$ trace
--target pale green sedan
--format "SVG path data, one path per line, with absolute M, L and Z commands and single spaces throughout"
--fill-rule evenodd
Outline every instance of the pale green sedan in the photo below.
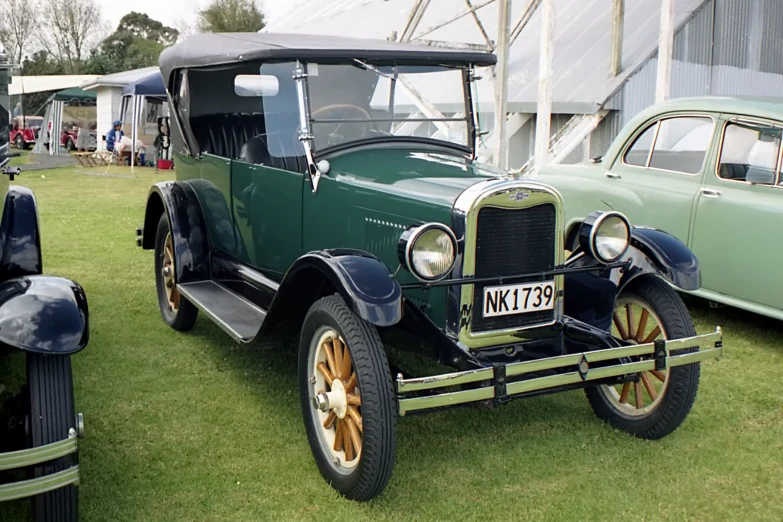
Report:
M 703 97 L 672 100 L 645 110 L 625 126 L 602 159 L 589 164 L 549 166 L 543 169 L 537 179 L 558 188 L 565 200 L 568 246 L 575 237 L 578 223 L 596 209 L 611 209 L 625 213 L 632 223 L 660 229 L 672 234 L 687 244 L 700 260 L 702 288 L 692 293 L 707 299 L 783 320 L 783 189 L 781 177 L 781 135 L 783 131 L 783 99 Z

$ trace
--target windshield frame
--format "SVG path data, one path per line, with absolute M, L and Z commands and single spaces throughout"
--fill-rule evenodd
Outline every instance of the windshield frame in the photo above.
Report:
M 309 142 L 313 157 L 319 157 L 336 152 L 363 146 L 387 143 L 414 143 L 453 149 L 468 155 L 474 160 L 476 156 L 477 134 L 471 83 L 474 79 L 473 64 L 436 64 L 426 65 L 396 61 L 364 61 L 353 59 L 346 61 L 321 61 L 299 62 L 304 69 L 304 99 L 300 111 L 304 131 L 303 135 Z M 458 122 L 466 125 L 466 146 L 453 141 L 417 136 L 377 136 L 349 141 L 328 147 L 316 148 L 315 143 L 315 130 L 316 124 L 341 122 L 349 123 L 368 120 L 350 119 L 333 120 L 327 119 L 315 119 L 311 117 L 312 112 L 310 90 L 310 64 L 318 66 L 348 65 L 373 72 L 392 81 L 390 88 L 390 105 L 392 101 L 397 81 L 397 73 L 393 76 L 379 70 L 378 67 L 435 67 L 461 71 L 462 93 L 464 109 L 464 116 L 459 118 L 449 117 L 397 119 L 393 118 L 372 119 L 373 122 Z

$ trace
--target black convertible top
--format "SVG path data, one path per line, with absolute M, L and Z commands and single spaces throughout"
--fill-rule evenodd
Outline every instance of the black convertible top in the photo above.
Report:
M 407 64 L 473 64 L 484 66 L 496 64 L 495 54 L 478 51 L 452 49 L 398 42 L 318 35 L 271 33 L 224 33 L 195 35 L 163 51 L 160 58 L 160 69 L 166 84 L 170 85 L 171 73 L 176 69 L 228 64 L 257 60 L 349 60 L 354 58 L 367 61 L 403 61 Z

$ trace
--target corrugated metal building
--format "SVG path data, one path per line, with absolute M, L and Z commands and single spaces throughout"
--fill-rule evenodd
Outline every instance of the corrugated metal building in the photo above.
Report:
M 564 160 L 572 163 L 603 153 L 624 123 L 654 102 L 660 5 L 659 0 L 626 0 L 622 68 L 618 77 L 610 74 L 612 2 L 605 0 L 554 0 L 557 17 L 554 45 L 553 135 L 577 114 L 594 114 L 604 109 L 610 110 L 590 137 Z M 714 94 L 783 95 L 783 0 L 676 0 L 674 56 L 671 93 L 673 97 Z M 266 30 L 277 32 L 293 32 L 383 38 L 403 30 L 415 0 L 311 0 L 296 8 Z M 540 13 L 535 13 L 511 47 L 509 61 L 509 111 L 524 114 L 535 113 L 536 103 L 540 25 Z M 465 16 L 442 27 L 437 27 L 466 9 L 463 0 L 432 0 L 412 40 L 422 39 L 456 43 L 483 44 L 486 40 L 471 16 Z M 532 115 L 512 136 L 509 149 L 509 163 L 513 168 L 522 166 L 533 154 L 535 119 Z M 495 40 L 497 25 L 497 1 L 477 9 L 476 14 L 490 39 Z M 482 97 L 482 111 L 492 111 L 492 92 L 488 84 Z M 511 17 L 514 21 L 528 5 L 527 1 L 513 0 Z M 473 0 L 474 6 L 486 3 Z M 492 117 L 482 119 L 491 124 Z

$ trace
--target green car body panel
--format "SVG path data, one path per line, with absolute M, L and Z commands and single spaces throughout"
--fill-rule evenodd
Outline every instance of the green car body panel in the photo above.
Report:
M 646 109 L 627 124 L 599 162 L 590 164 L 551 166 L 542 169 L 538 179 L 557 188 L 564 197 L 567 231 L 594 210 L 615 210 L 625 213 L 631 221 L 667 231 L 686 243 L 700 260 L 702 288 L 692 293 L 704 298 L 783 320 L 783 279 L 779 275 L 779 266 L 783 253 L 779 222 L 783 211 L 783 186 L 724 179 L 718 175 L 719 160 L 726 124 L 737 121 L 774 127 L 783 127 L 783 99 L 709 97 L 678 99 Z M 699 116 L 713 119 L 713 129 L 701 170 L 697 173 L 685 173 L 628 165 L 623 160 L 624 154 L 642 132 L 656 121 L 678 116 Z
M 459 195 L 478 182 L 503 176 L 502 172 L 492 167 L 476 163 L 458 152 L 427 147 L 386 145 L 352 149 L 329 157 L 330 171 L 321 178 L 316 194 L 303 173 L 267 167 L 205 154 L 199 160 L 177 155 L 177 160 L 188 167 L 177 169 L 179 181 L 190 181 L 199 197 L 212 243 L 222 251 L 279 281 L 294 261 L 306 252 L 339 248 L 352 248 L 376 255 L 392 272 L 400 265 L 396 249 L 401 235 L 411 225 L 427 222 L 436 222 L 451 226 L 453 204 Z M 423 306 L 435 324 L 445 324 L 446 287 L 444 287 L 427 290 L 406 290 L 406 297 Z M 407 270 L 397 270 L 395 276 L 401 285 L 417 281 Z

